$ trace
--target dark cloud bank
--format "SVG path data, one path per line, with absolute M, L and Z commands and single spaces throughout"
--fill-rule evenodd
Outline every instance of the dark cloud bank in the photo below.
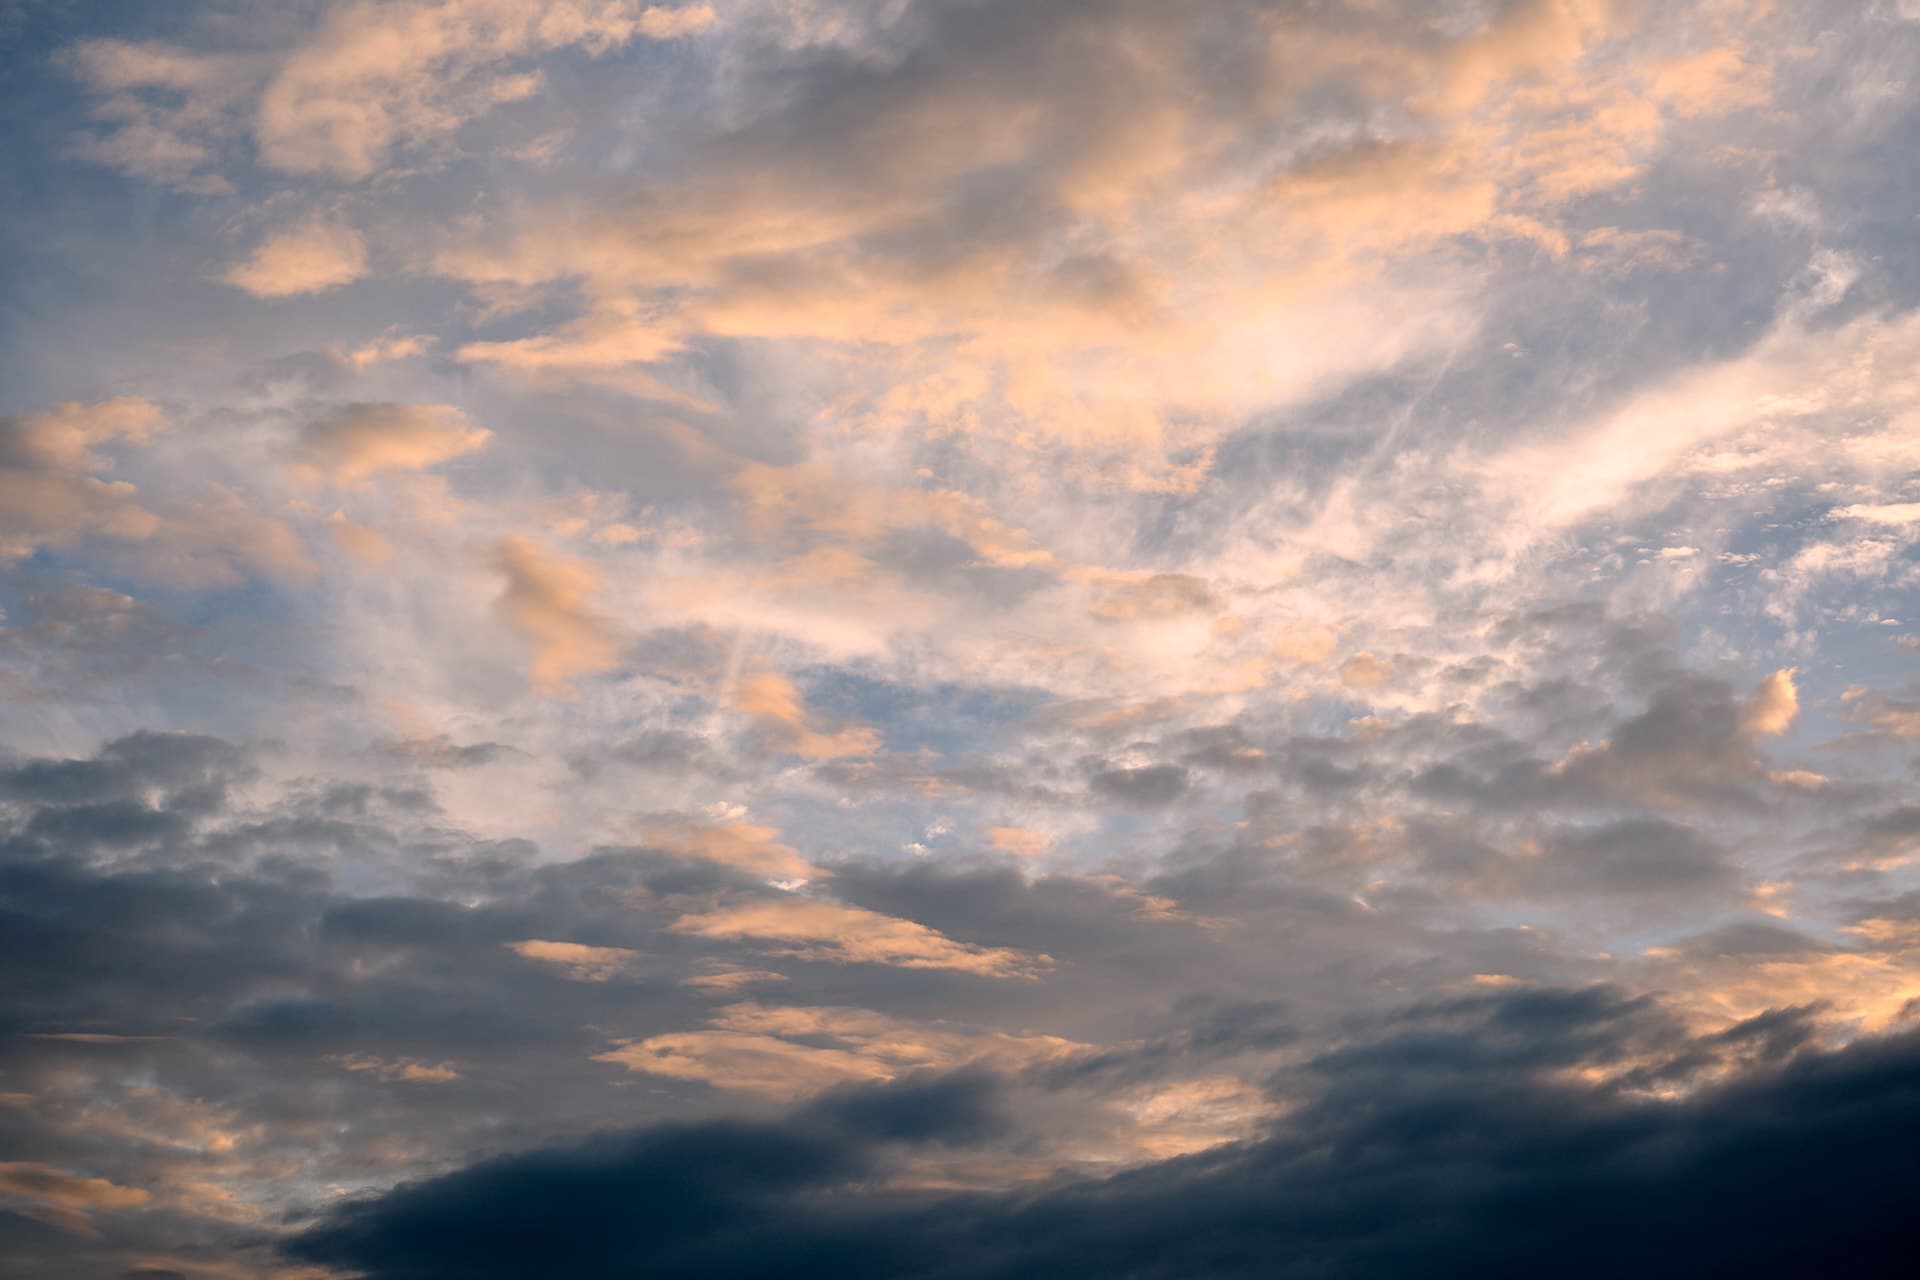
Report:
M 623 1074 L 592 1060 L 608 1040 L 582 1028 L 699 1026 L 708 1010 L 678 980 L 705 956 L 665 927 L 681 897 L 771 894 L 717 869 L 634 849 L 541 868 L 448 833 L 410 787 L 303 786 L 268 810 L 242 811 L 228 794 L 253 768 L 248 750 L 188 735 L 133 735 L 86 759 L 0 763 L 0 1061 L 12 1088 L 65 1079 L 84 1053 L 105 1092 L 158 1077 L 183 1098 L 247 1097 L 246 1113 L 288 1129 L 276 1151 L 301 1159 L 314 1133 L 352 1131 L 355 1140 L 279 1203 L 315 1202 L 333 1185 L 386 1185 L 397 1172 L 359 1150 L 382 1140 L 466 1155 L 518 1151 L 261 1227 L 191 1225 L 158 1202 L 116 1226 L 131 1243 L 205 1235 L 204 1257 L 266 1248 L 373 1280 L 492 1280 L 497 1277 L 1283 1277 L 1909 1275 L 1920 1191 L 1920 1029 L 1831 1048 L 1831 1010 L 1779 1008 L 1712 1036 L 1692 1033 L 1658 999 L 1610 985 L 1519 984 L 1379 1005 L 1356 980 L 1341 1013 L 1315 1027 L 1308 970 L 1261 998 L 1194 951 L 1179 968 L 1205 974 L 1206 996 L 1172 1001 L 1170 1020 L 1014 1076 L 972 1069 L 724 1117 L 696 1090 L 621 1102 Z M 1283 1117 L 1256 1140 L 1121 1173 L 990 1192 L 952 1190 L 952 1171 L 1011 1169 L 1050 1152 L 1036 1115 L 1063 1115 L 1110 1083 L 1177 1079 L 1240 1052 L 1296 1053 L 1262 1080 Z M 1111 936 L 1111 902 L 1086 884 L 844 865 L 834 883 L 840 898 L 1008 946 L 1046 938 L 1080 1001 L 1148 1007 L 1177 995 L 1136 973 L 1156 934 L 1135 920 L 1130 950 Z M 105 1131 L 86 1137 L 19 1110 L 0 1117 L 0 1156 L 138 1187 L 165 1185 L 167 1164 Z M 789 963 L 796 1001 L 950 1015 L 957 999 L 937 975 Z M 137 1275 L 68 1264 L 91 1240 L 0 1210 L 0 1274 Z M 647 949 L 640 974 L 619 983 L 571 982 L 502 945 L 527 936 Z M 1239 904 L 1239 945 L 1308 932 L 1309 914 L 1261 914 L 1248 882 L 1208 898 L 1194 887 L 1234 865 L 1227 856 L 1155 885 L 1185 910 Z M 461 1065 L 464 1077 L 403 1098 L 340 1056 Z M 411 885 L 362 884 L 368 849 L 413 868 Z M 1207 932 L 1185 924 L 1154 946 L 1210 944 Z M 111 1044 L 70 1043 L 73 1032 L 112 1031 Z
M 1775 1011 L 1706 1040 L 1680 1037 L 1650 1001 L 1595 988 L 1507 993 L 1412 1009 L 1379 1034 L 1317 1058 L 1273 1088 L 1311 1096 L 1265 1139 L 1120 1174 L 1013 1195 L 889 1190 L 878 1181 L 913 1146 L 987 1142 L 1000 1136 L 993 1079 L 964 1075 L 833 1096 L 777 1122 L 666 1126 L 496 1160 L 340 1208 L 293 1239 L 291 1254 L 383 1280 L 488 1280 L 493 1277 L 1017 1277 L 1021 1276 L 1284 1277 L 1910 1275 L 1920 1235 L 1920 1032 L 1861 1042 L 1835 1052 L 1810 1049 L 1807 1010 Z M 1732 1081 L 1653 1101 L 1653 1090 L 1729 1055 L 1746 1065 Z M 1571 1083 L 1578 1067 L 1621 1067 L 1604 1087 Z

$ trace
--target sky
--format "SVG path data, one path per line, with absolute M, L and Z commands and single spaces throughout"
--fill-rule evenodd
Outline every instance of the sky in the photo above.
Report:
M 1907 1274 L 1920 1118 L 1920 3 L 1878 0 L 0 0 L 0 1227 L 0 1276 L 109 1280 L 613 1280 L 617 1277 L 1346 1277 Z

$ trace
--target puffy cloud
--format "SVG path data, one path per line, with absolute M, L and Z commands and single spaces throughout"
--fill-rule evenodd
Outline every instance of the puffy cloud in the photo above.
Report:
M 93 449 L 119 440 L 143 441 L 162 424 L 156 407 L 141 400 L 118 400 L 94 405 L 66 404 L 38 413 L 0 419 L 0 509 L 0 554 L 9 560 L 21 559 L 42 543 L 70 541 L 89 532 L 136 540 L 149 536 L 160 521 L 136 502 L 133 485 L 96 478 L 108 463 Z
M 109 478 L 117 459 L 103 450 L 112 445 L 121 453 L 160 442 L 167 423 L 155 405 L 143 399 L 125 398 L 88 404 L 73 402 L 0 420 L 0 564 L 21 560 L 43 547 L 95 546 L 119 566 L 139 576 L 192 585 L 231 585 L 254 573 L 293 582 L 310 576 L 314 566 L 297 536 L 281 521 L 257 511 L 237 493 L 220 485 L 205 486 L 197 493 L 146 498 L 131 481 Z
M 70 49 L 70 64 L 83 82 L 102 98 L 91 113 L 106 131 L 83 134 L 76 142 L 77 152 L 87 159 L 197 195 L 232 194 L 233 184 L 217 171 L 224 143 L 233 130 L 227 115 L 237 107 L 257 69 L 246 55 L 213 54 L 161 41 L 136 41 L 109 37 L 83 40 Z
M 316 220 L 275 233 L 263 241 L 246 259 L 230 268 L 222 278 L 228 283 L 258 297 L 277 298 L 321 292 L 358 280 L 367 273 L 367 254 L 363 238 L 349 226 Z
M 1786 732 L 1799 708 L 1791 669 L 1770 674 L 1744 701 L 1736 701 L 1727 684 L 1695 678 L 1681 680 L 1659 691 L 1644 711 L 1620 724 L 1608 738 L 1597 744 L 1581 743 L 1553 763 L 1539 780 L 1537 797 L 1603 804 L 1624 798 L 1658 808 L 1752 803 L 1749 787 L 1765 774 L 1754 740 Z
M 306 425 L 296 446 L 301 465 L 313 476 L 354 487 L 383 472 L 421 470 L 484 448 L 493 433 L 469 422 L 466 414 L 451 405 L 353 405 Z
M 301 433 L 296 448 L 302 465 L 336 482 L 353 486 L 385 471 L 420 471 L 484 448 L 492 433 L 471 423 L 461 409 L 443 404 L 387 404 L 357 404 L 310 423 Z
M 119 399 L 88 405 L 71 401 L 40 412 L 4 419 L 4 433 L 0 433 L 0 458 L 10 468 L 73 472 L 99 469 L 106 464 L 93 450 L 95 446 L 124 441 L 138 443 L 147 440 L 164 425 L 157 406 L 141 399 Z
M 1794 670 L 1789 668 L 1772 673 L 1764 680 L 1749 698 L 1743 711 L 1742 726 L 1747 732 L 1762 736 L 1777 736 L 1790 728 L 1799 712 L 1799 700 L 1794 681 Z
M 1889 504 L 1857 504 L 1835 509 L 1831 514 L 1834 519 L 1857 520 L 1872 524 L 1899 526 L 1920 523 L 1920 503 L 1893 503 Z

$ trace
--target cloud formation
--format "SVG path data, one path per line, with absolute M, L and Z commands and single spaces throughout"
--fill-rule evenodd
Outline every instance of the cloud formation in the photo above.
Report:
M 1051 962 L 1046 955 L 1027 955 L 1009 948 L 982 947 L 952 939 L 913 921 L 891 918 L 875 912 L 797 897 L 763 899 L 751 904 L 683 916 L 670 927 L 677 933 L 719 940 L 744 939 L 770 946 L 778 953 L 845 963 L 872 963 L 909 968 L 944 969 L 990 977 L 1031 977 Z
M 302 432 L 297 449 L 302 462 L 337 482 L 354 485 L 384 471 L 420 471 L 482 448 L 490 437 L 489 431 L 472 425 L 461 410 L 451 405 L 415 404 L 360 404 L 309 424 Z
M 325 291 L 360 279 L 367 271 L 367 255 L 363 238 L 350 228 L 317 221 L 270 235 L 243 260 L 229 269 L 223 278 L 228 283 L 258 297 L 275 298 Z
M 1920 282 L 1907 139 L 1920 134 L 1920 24 L 1902 3 L 1284 0 L 314 0 L 291 7 L 189 0 L 162 6 L 0 5 L 7 266 L 0 293 L 0 1275 L 40 1276 L 977 1275 L 1873 1274 L 1900 1239 L 1920 968 Z
M 1587 1037 L 1649 1020 L 1647 1011 L 1594 992 L 1539 992 L 1426 1012 L 1425 1018 L 1465 1015 L 1465 1026 L 1353 1044 L 1309 1066 L 1324 1090 L 1255 1144 L 1023 1196 L 875 1190 L 906 1145 L 981 1140 L 993 1131 L 982 1115 L 937 1105 L 970 1084 L 964 1077 L 896 1087 L 746 1127 L 666 1128 L 493 1162 L 339 1210 L 295 1245 L 297 1255 L 385 1276 L 507 1276 L 537 1260 L 585 1276 L 611 1276 L 637 1264 L 663 1275 L 1040 1276 L 1064 1265 L 1115 1268 L 1143 1276 L 1458 1275 L 1463 1269 L 1604 1276 L 1641 1264 L 1684 1276 L 1716 1274 L 1731 1266 L 1783 1272 L 1841 1256 L 1870 1275 L 1892 1275 L 1905 1245 L 1901 1153 L 1913 1127 L 1911 1039 L 1792 1060 L 1801 1031 L 1790 1021 L 1746 1024 L 1716 1045 L 1665 1045 L 1666 1059 L 1628 1069 L 1654 1079 L 1690 1056 L 1748 1051 L 1767 1063 L 1751 1081 L 1666 1102 L 1570 1076 L 1593 1052 Z M 919 1091 L 918 1123 L 900 1130 L 878 1121 L 898 1110 L 907 1090 Z M 1621 1219 L 1660 1227 L 1658 1236 L 1591 1229 Z
M 532 653 L 530 674 L 535 687 L 547 691 L 564 691 L 571 676 L 604 670 L 615 662 L 616 650 L 609 624 L 590 611 L 587 604 L 596 583 L 590 570 L 572 561 L 555 557 L 527 539 L 510 536 L 495 548 L 494 564 L 506 584 L 496 604 L 500 615 L 521 635 Z

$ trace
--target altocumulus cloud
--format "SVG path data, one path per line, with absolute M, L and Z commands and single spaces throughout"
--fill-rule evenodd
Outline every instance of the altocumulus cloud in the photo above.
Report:
M 1920 134 L 1920 22 L 1911 3 L 1568 0 L 308 0 L 0 6 L 0 233 L 0 685 L 0 1277 L 307 1280 L 666 1275 L 1306 1277 L 1896 1274 L 1909 1227 L 1920 972 L 1920 275 L 1908 140 Z

